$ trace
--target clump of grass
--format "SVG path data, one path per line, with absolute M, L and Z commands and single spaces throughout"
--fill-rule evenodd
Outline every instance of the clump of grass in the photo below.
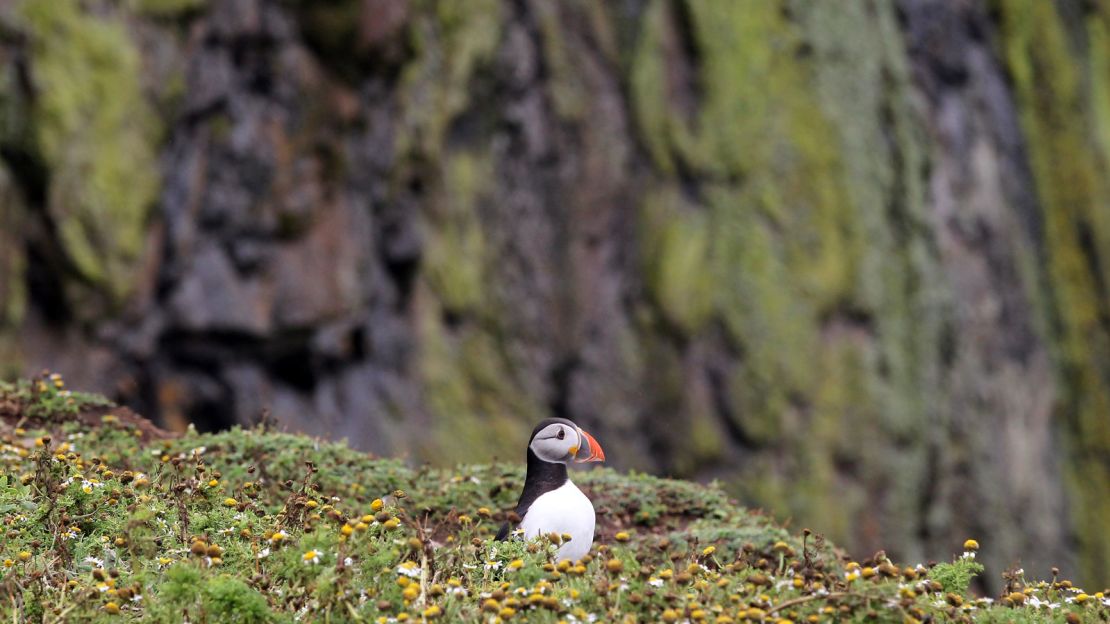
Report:
M 62 419 L 76 415 L 84 408 L 110 406 L 111 402 L 99 395 L 68 390 L 60 374 L 44 372 L 34 379 L 11 382 L 0 381 L 0 416 L 15 418 L 19 421 L 37 420 Z
M 1106 621 L 1110 605 L 1105 593 L 1085 593 L 1064 580 L 1028 583 L 1018 571 L 1007 577 L 1006 593 L 992 600 L 968 594 L 968 585 L 978 572 L 973 541 L 954 562 L 932 566 L 898 566 L 881 553 L 861 562 L 849 561 L 809 530 L 795 536 L 761 516 L 733 504 L 718 488 L 598 469 L 575 476 L 599 510 L 599 534 L 591 554 L 577 562 L 556 561 L 553 554 L 565 536 L 551 535 L 532 541 L 495 542 L 491 538 L 514 504 L 524 475 L 517 465 L 472 465 L 449 469 L 418 469 L 306 437 L 253 429 L 152 440 L 134 423 L 107 409 L 98 422 L 68 417 L 72 410 L 46 414 L 39 424 L 24 426 L 0 417 L 0 621 L 303 622 L 549 621 L 744 622 Z

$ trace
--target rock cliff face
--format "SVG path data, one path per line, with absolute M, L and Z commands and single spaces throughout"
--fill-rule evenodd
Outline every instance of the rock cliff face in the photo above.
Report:
M 572 418 L 596 432 L 617 466 L 726 482 L 744 500 L 815 528 L 861 553 L 884 546 L 907 561 L 948 553 L 969 534 L 982 538 L 986 562 L 998 572 L 1024 552 L 1026 567 L 1071 560 L 1091 583 L 1110 579 L 1110 292 L 1110 4 L 1060 0 L 807 2 L 448 0 L 23 0 L 0 7 L 0 362 L 6 376 L 48 366 L 177 427 L 190 420 L 208 428 L 255 421 L 265 408 L 291 429 L 350 440 L 362 449 L 438 462 L 514 456 L 534 421 L 550 413 Z

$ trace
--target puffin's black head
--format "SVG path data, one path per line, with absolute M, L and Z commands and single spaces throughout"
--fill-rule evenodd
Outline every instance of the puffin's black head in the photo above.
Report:
M 573 461 L 581 462 L 604 461 L 604 453 L 599 443 L 589 434 L 569 420 L 562 418 L 550 418 L 542 421 L 533 430 L 529 443 L 529 449 L 540 459 L 547 462 L 567 464 Z

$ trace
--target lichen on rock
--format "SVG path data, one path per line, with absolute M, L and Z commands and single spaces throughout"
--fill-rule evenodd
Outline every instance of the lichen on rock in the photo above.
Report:
M 148 214 L 160 186 L 155 146 L 159 138 L 159 124 L 140 88 L 141 56 L 118 13 L 89 13 L 75 0 L 36 2 L 32 0 L 20 3 L 19 12 L 29 37 L 32 75 L 37 95 L 31 105 L 38 153 L 51 171 L 46 207 L 67 256 L 78 275 L 117 302 L 131 289 L 136 265 L 142 255 Z

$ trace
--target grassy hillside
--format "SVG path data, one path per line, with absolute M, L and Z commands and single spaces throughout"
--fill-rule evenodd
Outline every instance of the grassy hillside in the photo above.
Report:
M 882 553 L 866 561 L 850 562 L 813 533 L 792 534 L 759 514 L 735 505 L 717 488 L 602 469 L 575 474 L 599 510 L 600 532 L 590 558 L 574 563 L 553 561 L 555 535 L 539 542 L 494 543 L 490 538 L 515 502 L 523 476 L 520 465 L 475 464 L 450 470 L 412 469 L 396 459 L 372 458 L 342 445 L 260 429 L 172 436 L 98 397 L 67 392 L 60 378 L 45 376 L 32 382 L 0 386 L 0 562 L 0 621 L 124 621 L 215 622 L 594 621 L 822 622 L 1025 621 L 1096 622 L 1110 617 L 1110 601 L 1102 593 L 1082 592 L 1063 579 L 1035 583 L 1014 570 L 1004 598 L 974 598 L 967 589 L 980 567 L 974 561 L 975 543 L 952 563 L 906 566 L 887 561 Z

